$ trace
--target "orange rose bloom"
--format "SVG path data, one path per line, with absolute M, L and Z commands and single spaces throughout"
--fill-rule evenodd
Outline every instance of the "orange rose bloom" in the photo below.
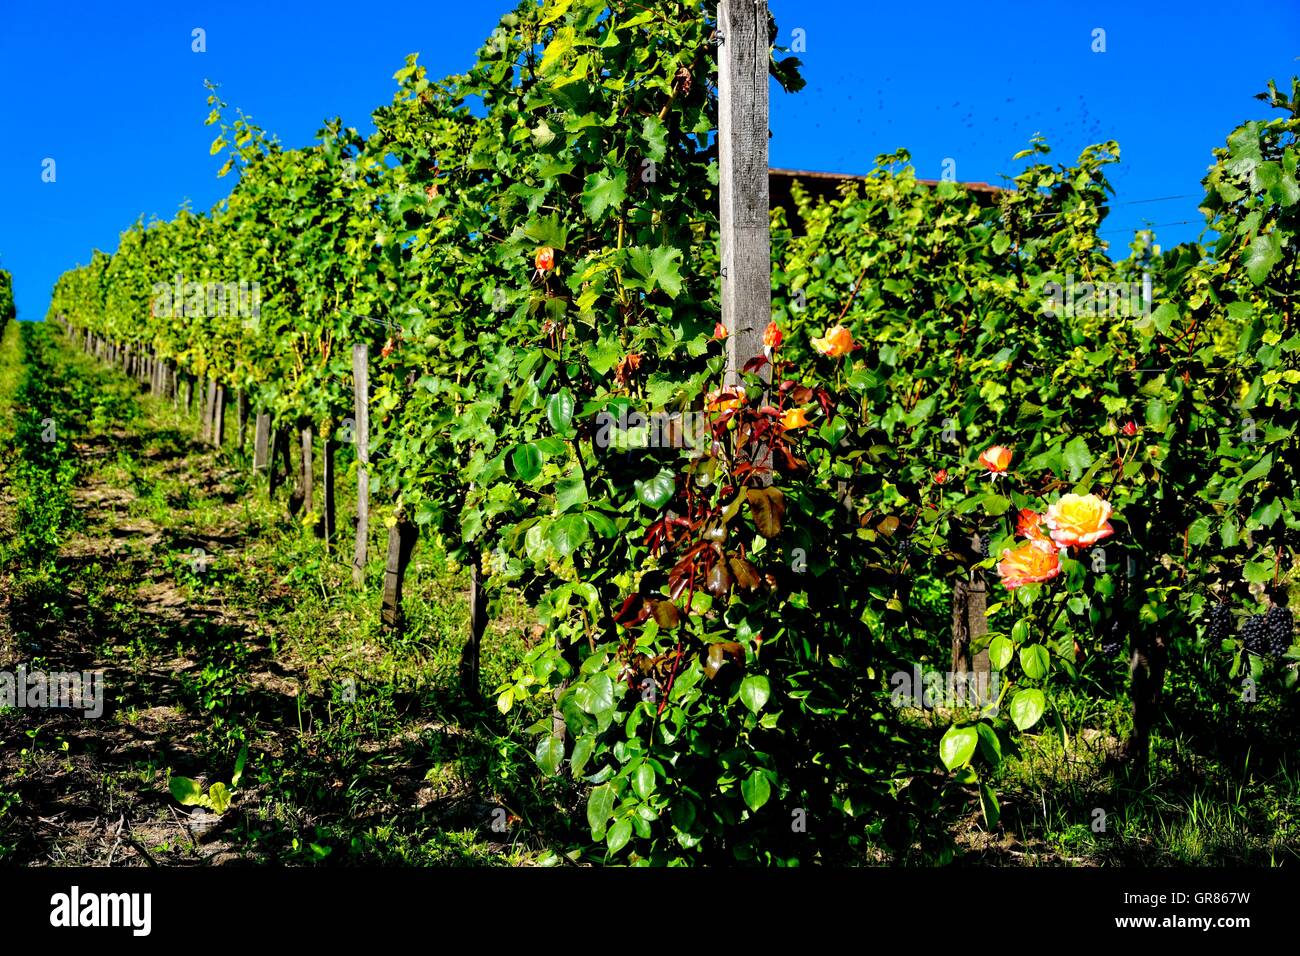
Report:
M 728 334 L 726 326 L 721 322 L 716 323 L 713 338 L 716 340 L 721 340 L 726 338 Z
M 1113 506 L 1095 494 L 1086 495 L 1066 494 L 1048 508 L 1043 520 L 1050 530 L 1051 539 L 1059 546 L 1084 547 L 1091 545 L 1113 534 L 1113 529 L 1109 522 Z
M 1020 510 L 1017 519 L 1016 534 L 1029 540 L 1049 540 L 1041 526 L 1044 520 L 1044 516 L 1028 508 Z
M 763 340 L 764 347 L 774 350 L 780 346 L 783 338 L 783 335 L 775 321 L 770 321 L 764 333 Z
M 997 474 L 1006 472 L 1012 458 L 1012 450 L 1003 446 L 992 446 L 979 455 L 979 463 L 992 473 Z
M 947 468 L 940 468 L 935 474 L 933 480 L 935 483 L 940 485 L 944 484 L 948 481 L 949 475 Z
M 812 346 L 819 352 L 833 358 L 838 358 L 850 352 L 858 347 L 848 329 L 841 325 L 837 325 L 827 330 L 825 337 L 812 339 Z
M 791 430 L 806 427 L 811 424 L 802 408 L 793 408 L 784 413 L 781 419 L 782 427 L 786 430 Z
M 746 393 L 743 387 L 737 386 L 730 389 L 709 392 L 705 399 L 706 406 L 709 410 L 724 413 L 738 409 L 746 401 Z
M 542 247 L 537 252 L 535 258 L 536 269 L 540 272 L 550 271 L 554 265 L 554 249 L 550 247 Z
M 997 565 L 997 570 L 1003 584 L 1010 590 L 1028 583 L 1046 581 L 1059 575 L 1061 571 L 1058 553 L 1051 543 L 1045 540 L 1032 540 L 1021 543 L 1013 549 L 1003 550 L 1002 559 Z

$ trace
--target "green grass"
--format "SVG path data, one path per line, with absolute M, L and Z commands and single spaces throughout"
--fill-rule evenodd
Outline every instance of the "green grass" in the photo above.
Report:
M 67 439 L 82 444 L 110 435 L 101 455 L 78 457 L 64 444 L 57 456 L 66 474 L 57 508 L 45 515 L 22 511 L 36 496 L 19 494 L 19 512 L 49 533 L 39 576 L 26 541 L 7 546 L 4 563 L 30 597 L 41 574 L 71 591 L 75 599 L 26 605 L 20 642 L 52 627 L 75 635 L 94 655 L 119 669 L 120 697 L 111 720 L 138 731 L 162 720 L 176 725 L 156 751 L 125 766 L 102 766 L 105 788 L 142 805 L 166 796 L 168 772 L 226 780 L 238 749 L 247 743 L 253 756 L 224 828 L 229 852 L 251 860 L 288 863 L 510 864 L 534 860 L 556 841 L 573 842 L 573 787 L 541 780 L 518 727 L 541 713 L 500 715 L 491 704 L 491 689 L 522 659 L 532 618 L 518 600 L 508 598 L 483 641 L 483 685 L 488 702 L 472 704 L 463 698 L 457 669 L 468 620 L 464 596 L 469 577 L 426 543 L 420 546 L 406 582 L 408 625 L 400 640 L 388 635 L 379 622 L 380 528 L 373 543 L 368 589 L 354 590 L 346 562 L 286 514 L 285 496 L 269 501 L 262 475 L 254 480 L 245 455 L 196 447 L 197 421 L 169 402 L 149 398 L 118 374 L 52 342 L 53 329 L 24 329 L 40 354 L 27 357 L 24 387 L 40 389 L 72 424 Z M 157 856 L 182 862 L 202 853 L 193 841 L 168 839 L 147 848 Z M 70 506 L 74 485 L 97 496 L 83 515 Z M 353 497 L 340 487 L 340 529 L 348 526 Z M 6 354 L 3 383 L 15 377 L 16 355 Z M 512 822 L 505 831 L 494 830 L 499 807 Z M 111 556 L 97 550 L 107 541 L 117 541 Z

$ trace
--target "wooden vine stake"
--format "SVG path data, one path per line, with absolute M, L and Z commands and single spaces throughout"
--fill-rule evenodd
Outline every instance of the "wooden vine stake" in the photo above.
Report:
M 255 472 L 266 468 L 270 462 L 271 419 L 269 413 L 259 409 L 255 418 L 255 427 L 253 461 L 253 468 Z
M 363 586 L 369 530 L 368 417 L 368 344 L 359 343 L 353 346 L 354 411 L 355 423 L 353 430 L 357 460 L 357 518 L 352 571 L 354 585 L 359 588 Z
M 484 587 L 480 556 L 475 553 L 477 546 L 471 545 L 472 558 L 471 562 L 468 595 L 469 618 L 467 639 L 462 651 L 460 666 L 460 680 L 463 692 L 472 705 L 482 703 L 480 681 L 481 642 L 488 623 L 488 597 Z M 557 711 L 553 715 L 553 722 L 559 720 L 556 732 L 562 736 L 564 732 L 563 719 Z M 561 688 L 567 685 L 567 681 L 562 683 Z
M 322 520 L 317 526 L 317 536 L 323 536 L 327 551 L 332 551 L 336 527 L 335 483 L 335 463 L 337 444 L 335 433 L 335 424 L 333 420 L 326 420 L 322 427 Z
M 749 363 L 763 354 L 763 336 L 771 317 L 770 203 L 769 190 L 769 107 L 768 84 L 770 51 L 767 0 L 720 0 L 718 5 L 719 89 L 720 238 L 722 323 L 727 331 L 726 388 L 742 385 L 742 374 Z M 771 383 L 771 365 L 765 363 L 759 373 L 764 383 Z M 765 472 L 758 483 L 770 484 L 770 473 Z M 765 459 L 764 449 L 758 449 L 757 459 Z
M 299 508 L 305 508 L 308 514 L 314 507 L 313 429 L 311 423 L 300 423 L 299 434 L 299 452 L 298 485 L 294 496 L 299 499 Z
M 272 445 L 268 470 L 268 495 L 273 498 L 280 485 L 288 479 L 292 467 L 290 459 L 290 436 L 288 430 L 284 428 L 274 428 L 272 432 Z M 291 503 L 291 510 L 296 512 Z
M 381 619 L 384 624 L 400 633 L 404 626 L 404 616 L 402 610 L 402 589 L 404 574 L 409 562 L 419 533 L 415 524 L 403 515 L 390 529 L 384 579 Z
M 205 445 L 210 441 L 210 423 L 208 414 L 209 402 L 209 391 L 206 377 L 201 376 L 198 381 L 198 412 L 202 429 L 202 440 Z
M 213 420 L 212 430 L 213 434 L 213 445 L 218 448 L 222 447 L 224 436 L 224 420 L 227 393 L 225 385 L 217 385 L 214 397 Z
M 988 649 L 985 645 L 976 650 L 973 645 L 984 645 L 988 633 L 987 612 L 987 586 L 981 571 L 973 568 L 954 582 L 952 595 L 951 654 L 951 669 L 954 675 L 968 674 L 973 676 L 974 683 L 966 689 L 980 692 L 979 704 L 988 703 L 983 697 L 991 686 L 991 667 Z M 970 541 L 972 564 L 983 559 L 979 535 L 973 535 Z
M 980 533 L 974 533 L 967 539 L 964 549 L 967 556 L 966 566 L 952 583 L 951 652 L 951 670 L 954 675 L 968 675 L 967 692 L 979 692 L 978 702 L 982 705 L 990 702 L 982 697 L 994 688 L 991 682 L 991 663 L 986 643 L 988 631 L 987 610 L 987 584 L 982 571 L 974 566 L 986 558 Z
M 242 454 L 245 448 L 247 423 L 249 415 L 249 403 L 246 389 L 240 389 L 237 393 L 237 450 Z
M 462 689 L 469 701 L 476 704 L 481 702 L 480 677 L 481 642 L 488 623 L 487 596 L 482 584 L 482 573 L 479 563 L 475 560 L 470 568 L 469 605 L 469 632 L 467 641 L 463 649 L 460 665 L 460 678 Z

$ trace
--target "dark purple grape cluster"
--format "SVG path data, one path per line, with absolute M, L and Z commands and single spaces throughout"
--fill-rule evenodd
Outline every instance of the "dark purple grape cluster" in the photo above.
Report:
M 1118 618 L 1112 620 L 1109 624 L 1107 634 L 1102 643 L 1101 648 L 1103 655 L 1110 657 L 1118 656 L 1122 650 L 1124 637 L 1122 623 Z
M 990 554 L 991 544 L 991 535 L 988 533 L 982 533 L 979 537 L 979 553 L 986 557 Z
M 1242 632 L 1243 646 L 1248 653 L 1261 657 L 1265 656 L 1267 643 L 1264 634 L 1264 615 L 1254 615 L 1243 621 Z
M 1227 603 L 1219 603 L 1212 608 L 1209 615 L 1205 633 L 1207 640 L 1215 644 L 1220 644 L 1229 636 L 1232 619 L 1230 608 Z
M 1291 609 L 1275 604 L 1265 614 L 1255 615 L 1247 619 L 1242 628 L 1243 645 L 1248 652 L 1259 657 L 1281 657 L 1289 650 L 1293 639 L 1294 621 Z
M 1289 649 L 1293 641 L 1294 621 L 1292 612 L 1289 608 L 1274 604 L 1264 616 L 1263 630 L 1268 649 L 1274 657 L 1282 657 Z

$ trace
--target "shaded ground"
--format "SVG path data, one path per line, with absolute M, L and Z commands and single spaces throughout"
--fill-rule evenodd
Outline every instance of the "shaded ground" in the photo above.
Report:
M 97 421 L 94 408 L 62 408 L 45 414 L 90 425 L 65 444 L 78 476 L 67 494 L 67 530 L 55 549 L 18 555 L 20 497 L 41 491 L 10 480 L 0 501 L 0 541 L 6 542 L 0 580 L 0 671 L 19 666 L 102 673 L 107 698 L 102 718 L 29 707 L 0 713 L 0 859 L 23 863 L 184 865 L 273 860 L 311 862 L 333 858 L 420 863 L 523 861 L 542 849 L 545 838 L 519 839 L 521 814 L 536 816 L 546 805 L 509 796 L 521 773 L 495 727 L 460 701 L 453 680 L 464 611 L 450 575 L 430 563 L 413 571 L 413 626 L 403 647 L 387 646 L 374 618 L 373 593 L 354 595 L 315 541 L 282 518 L 283 507 L 267 501 L 239 457 L 205 448 L 194 438 L 197 425 L 169 404 L 143 396 L 134 384 L 62 349 L 60 374 L 88 379 L 130 409 L 128 422 Z M 238 750 L 246 744 L 251 755 L 230 809 L 222 815 L 180 806 L 168 791 L 168 773 L 229 784 Z M 489 636 L 489 654 L 521 639 L 500 623 Z M 50 401 L 76 400 L 55 388 Z

